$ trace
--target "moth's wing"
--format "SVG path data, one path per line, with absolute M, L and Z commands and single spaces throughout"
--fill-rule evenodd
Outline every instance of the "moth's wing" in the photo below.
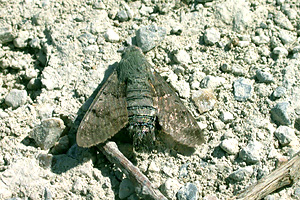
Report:
M 105 141 L 113 136 L 123 128 L 128 122 L 127 106 L 126 102 L 125 93 L 125 84 L 121 84 L 119 83 L 116 70 L 115 70 L 106 81 L 103 86 L 98 93 L 84 117 L 78 129 L 76 138 L 78 146 L 84 147 L 88 147 L 96 145 Z
M 204 138 L 203 133 L 199 127 L 197 122 L 177 95 L 174 88 L 169 85 L 156 71 L 153 72 L 154 76 L 152 82 L 156 95 L 155 102 L 158 112 L 157 116 L 159 125 L 161 126 L 164 133 L 170 136 L 174 140 L 179 143 L 190 147 L 194 147 L 204 142 Z

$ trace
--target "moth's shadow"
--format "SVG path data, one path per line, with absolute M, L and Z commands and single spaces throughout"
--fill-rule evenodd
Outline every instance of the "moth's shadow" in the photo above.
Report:
M 53 155 L 51 170 L 53 173 L 60 174 L 65 172 L 79 165 L 92 159 L 94 163 L 96 160 L 97 151 L 95 147 L 89 148 L 85 148 L 79 147 L 76 143 L 76 135 L 78 127 L 83 118 L 84 115 L 94 99 L 97 94 L 110 75 L 112 74 L 116 67 L 118 63 L 117 62 L 108 66 L 108 68 L 105 72 L 104 77 L 102 81 L 86 101 L 80 108 L 77 113 L 77 117 L 72 124 L 67 134 L 68 135 L 69 143 L 70 148 L 63 154 Z

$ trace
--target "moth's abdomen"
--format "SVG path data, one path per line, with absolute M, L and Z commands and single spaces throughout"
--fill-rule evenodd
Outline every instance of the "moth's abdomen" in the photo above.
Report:
M 136 145 L 148 143 L 152 143 L 155 138 L 154 130 L 155 128 L 156 108 L 153 107 L 153 99 L 151 91 L 151 86 L 146 78 L 139 77 L 135 77 L 134 79 L 128 81 L 127 85 L 126 96 L 129 125 L 129 129 L 128 127 L 130 133 L 133 137 L 134 142 Z

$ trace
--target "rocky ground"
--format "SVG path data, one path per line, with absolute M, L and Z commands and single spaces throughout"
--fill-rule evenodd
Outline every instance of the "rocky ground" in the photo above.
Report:
M 127 46 L 133 44 L 140 46 L 152 66 L 175 87 L 180 96 L 194 115 L 205 135 L 205 144 L 199 145 L 192 155 L 185 155 L 158 142 L 153 151 L 135 154 L 135 165 L 170 199 L 229 199 L 244 188 L 252 184 L 275 169 L 277 165 L 292 157 L 299 150 L 300 110 L 300 2 L 296 0 L 201 0 L 190 1 L 148 0 L 139 1 L 77 0 L 58 1 L 14 0 L 0 0 L 0 189 L 0 199 L 138 199 L 131 184 L 119 170 L 94 148 L 85 149 L 77 146 L 75 142 L 76 129 L 94 97 L 99 85 L 120 59 L 120 52 Z M 300 182 L 292 185 L 267 196 L 267 200 L 300 199 Z M 120 149 L 130 148 L 129 144 L 119 143 Z M 205 99 L 202 94 L 209 94 Z

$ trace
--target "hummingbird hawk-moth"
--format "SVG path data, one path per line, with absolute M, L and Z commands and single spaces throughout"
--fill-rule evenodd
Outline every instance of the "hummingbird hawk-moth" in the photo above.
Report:
M 150 65 L 139 48 L 134 46 L 130 46 L 123 52 L 121 60 L 116 68 L 101 88 L 81 122 L 77 134 L 77 144 L 82 147 L 90 147 L 104 142 L 126 127 L 133 140 L 134 146 L 147 146 L 152 144 L 155 139 L 155 129 L 158 124 L 162 131 L 171 137 L 174 141 L 186 146 L 193 147 L 197 144 L 203 143 L 204 139 L 203 134 L 196 121 L 177 95 L 175 89 L 164 80 Z

